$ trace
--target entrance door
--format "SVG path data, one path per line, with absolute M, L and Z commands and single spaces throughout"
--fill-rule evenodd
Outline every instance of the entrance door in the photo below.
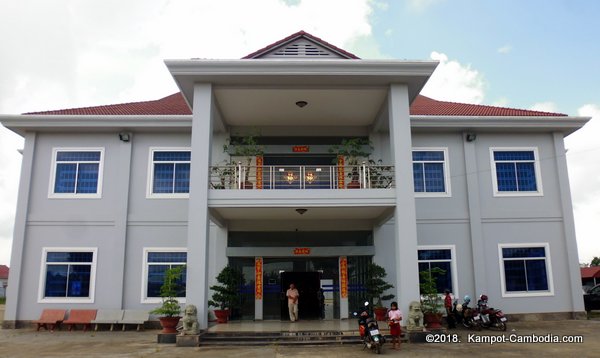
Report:
M 298 308 L 299 314 L 299 319 L 307 320 L 308 319 L 320 319 L 320 306 L 318 294 L 318 291 L 320 287 L 320 272 L 282 272 L 280 277 L 281 287 L 281 320 L 285 321 L 289 320 L 289 314 L 286 293 L 291 283 L 294 283 L 299 292 Z

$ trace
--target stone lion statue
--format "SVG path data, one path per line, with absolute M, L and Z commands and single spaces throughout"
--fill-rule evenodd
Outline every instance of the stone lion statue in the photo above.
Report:
M 423 331 L 423 322 L 424 324 L 423 317 L 424 317 L 422 312 L 420 302 L 416 301 L 412 301 L 409 305 L 409 312 L 408 319 L 407 330 L 412 331 Z
M 199 328 L 199 324 L 197 318 L 197 309 L 195 305 L 190 304 L 185 307 L 183 322 L 183 326 L 181 331 L 181 335 L 197 335 L 200 333 Z

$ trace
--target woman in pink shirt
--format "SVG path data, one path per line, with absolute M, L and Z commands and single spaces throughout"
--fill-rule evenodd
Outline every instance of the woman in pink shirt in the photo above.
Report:
M 401 329 L 400 322 L 402 319 L 402 312 L 398 308 L 397 302 L 392 302 L 390 310 L 388 312 L 388 324 L 390 328 L 390 335 L 392 336 L 392 340 L 393 348 L 399 350 L 400 348 L 400 341 Z

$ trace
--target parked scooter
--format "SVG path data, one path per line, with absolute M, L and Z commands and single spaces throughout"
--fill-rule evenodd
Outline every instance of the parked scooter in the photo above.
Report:
M 365 302 L 365 306 L 359 316 L 357 312 L 354 312 L 354 316 L 358 316 L 359 331 L 364 345 L 363 349 L 367 348 L 373 351 L 378 354 L 382 353 L 381 352 L 382 346 L 385 342 L 384 336 L 380 333 L 377 321 L 374 319 L 369 311 L 369 302 Z
M 473 318 L 478 325 L 483 328 L 496 328 L 503 331 L 507 331 L 507 324 L 506 326 L 507 319 L 501 310 L 488 307 L 487 303 L 488 299 L 487 295 L 481 295 L 478 301 L 477 306 L 477 310 Z
M 462 324 L 466 328 L 472 329 L 481 330 L 481 325 L 476 322 L 474 318 L 475 316 L 475 310 L 469 306 L 471 299 L 469 295 L 465 295 L 462 304 L 459 304 L 457 300 L 454 302 L 453 311 L 457 324 Z

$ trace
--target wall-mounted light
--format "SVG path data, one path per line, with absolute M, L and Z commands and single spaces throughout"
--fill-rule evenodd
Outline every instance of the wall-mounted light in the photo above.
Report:
M 297 101 L 295 104 L 300 108 L 306 107 L 305 106 L 309 103 L 306 101 L 301 100 L 303 101 Z
M 298 208 L 294 210 L 299 214 L 302 215 L 308 211 L 308 209 L 302 208 Z
M 476 134 L 474 133 L 467 133 L 465 137 L 466 141 L 468 142 L 472 142 L 476 140 Z
M 124 142 L 129 142 L 131 138 L 131 133 L 126 132 L 122 132 L 118 134 L 120 140 Z

